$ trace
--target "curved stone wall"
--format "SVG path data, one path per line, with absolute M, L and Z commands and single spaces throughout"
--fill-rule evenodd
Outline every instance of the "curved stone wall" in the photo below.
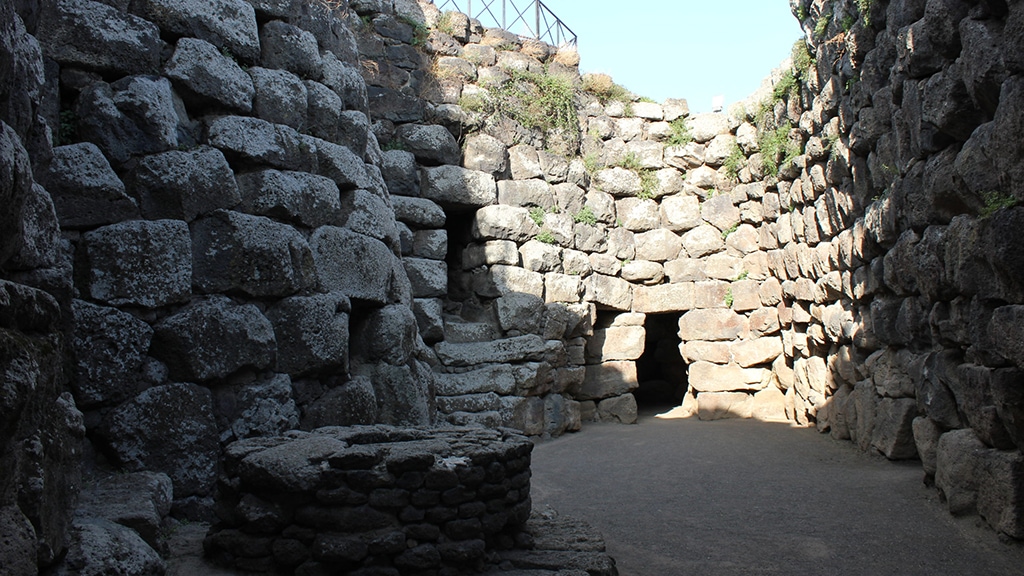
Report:
M 364 569 L 416 575 L 428 570 L 482 568 L 489 550 L 512 547 L 514 537 L 530 517 L 530 454 L 534 445 L 526 438 L 512 433 L 475 428 L 420 429 L 358 426 L 243 440 L 228 445 L 219 500 L 222 520 L 206 539 L 206 552 L 220 562 L 251 572 L 294 573 L 349 573 Z

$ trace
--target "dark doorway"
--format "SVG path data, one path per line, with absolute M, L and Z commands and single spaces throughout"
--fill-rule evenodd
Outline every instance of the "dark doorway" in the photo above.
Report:
M 645 321 L 646 341 L 644 353 L 636 362 L 639 387 L 634 393 L 640 411 L 666 409 L 680 405 L 688 387 L 687 366 L 679 351 L 680 339 L 678 335 L 679 314 L 648 314 Z

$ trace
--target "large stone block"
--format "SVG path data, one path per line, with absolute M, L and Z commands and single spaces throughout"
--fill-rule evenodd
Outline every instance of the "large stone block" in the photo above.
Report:
M 730 348 L 731 355 L 736 363 L 743 368 L 770 363 L 783 354 L 782 338 L 778 337 L 763 337 L 733 343 Z
M 292 128 L 282 125 L 274 124 L 258 118 L 233 116 L 225 116 L 213 120 L 208 127 L 208 140 L 211 145 L 223 151 L 227 156 L 246 162 L 271 166 L 279 169 L 312 172 L 316 171 L 318 149 L 313 138 L 304 138 Z
M 532 334 L 487 342 L 457 343 L 442 342 L 437 344 L 435 348 L 439 359 L 447 366 L 472 366 L 482 364 L 530 361 L 537 361 L 542 360 L 547 349 L 545 341 L 538 336 Z
M 45 38 L 45 55 L 66 66 L 76 66 L 100 71 L 115 72 L 123 75 L 151 73 L 159 68 L 162 46 L 159 28 L 152 23 L 124 12 L 104 3 L 88 0 L 62 0 L 57 2 L 52 14 L 40 19 L 38 37 Z
M 124 185 L 96 145 L 87 142 L 54 148 L 52 161 L 44 178 L 44 184 L 52 197 L 61 227 L 65 229 L 87 228 L 114 223 L 138 217 L 139 210 L 135 200 L 126 194 Z
M 217 297 L 195 303 L 157 324 L 151 353 L 167 364 L 172 378 L 185 381 L 204 381 L 226 377 L 243 367 L 266 368 L 273 362 L 276 352 L 276 342 L 273 326 L 255 305 L 236 305 L 224 297 Z
M 341 219 L 341 201 L 337 185 L 328 178 L 302 172 L 281 171 L 270 169 L 238 175 L 238 183 L 242 202 L 239 208 L 243 211 L 256 215 L 265 216 L 313 228 L 329 224 L 339 224 Z
M 442 165 L 456 165 L 460 164 L 462 154 L 458 143 L 452 135 L 444 126 L 435 125 L 405 124 L 396 131 L 396 135 L 403 143 L 406 150 L 412 153 L 421 164 L 433 166 Z
M 204 145 L 193 151 L 172 151 L 144 157 L 127 179 L 127 187 L 139 201 L 142 214 L 146 219 L 170 219 L 192 221 L 198 216 L 220 209 L 233 208 L 241 199 L 234 175 L 224 156 L 219 150 Z
M 148 389 L 109 413 L 98 431 L 114 460 L 125 469 L 133 472 L 147 470 L 165 473 L 173 480 L 175 498 L 197 495 L 209 495 L 214 488 L 219 454 L 218 432 L 212 409 L 212 398 L 209 390 L 194 384 L 171 384 Z
M 753 415 L 754 404 L 753 397 L 750 393 L 742 392 L 702 392 L 697 394 L 697 414 L 699 419 L 703 421 L 737 418 L 749 418 Z
M 69 573 L 68 566 L 80 574 L 163 574 L 166 570 L 166 563 L 160 556 L 137 532 L 130 528 L 103 518 L 81 517 L 76 519 L 70 529 L 70 539 L 67 554 L 58 573 Z
M 979 514 L 995 530 L 1018 540 L 1024 537 L 1024 455 L 1017 451 L 993 451 L 986 453 L 978 474 L 977 510 Z
M 446 216 L 442 208 L 432 201 L 428 199 L 392 195 L 391 202 L 397 220 L 406 224 L 413 228 L 441 228 L 446 223 Z M 389 192 L 391 187 L 389 182 Z
M 719 365 L 703 361 L 699 361 L 689 365 L 688 380 L 692 389 L 699 392 L 722 392 L 752 390 L 762 390 L 768 385 L 770 373 L 766 369 L 756 368 L 743 368 L 736 364 Z
M 236 56 L 248 62 L 257 62 L 260 56 L 260 44 L 255 13 L 251 4 L 243 0 L 135 0 L 131 6 L 132 11 L 142 17 L 160 26 L 162 30 L 176 35 L 193 37 L 205 40 L 217 46 L 223 46 Z
M 682 341 L 696 340 L 715 341 L 733 340 L 744 337 L 749 330 L 749 320 L 745 317 L 727 309 L 705 309 L 701 310 L 692 310 L 683 315 L 679 321 L 679 335 Z
M 604 307 L 614 310 L 630 310 L 632 303 L 633 297 L 631 284 L 625 280 L 601 274 L 593 274 L 584 280 L 586 291 L 586 299 Z
M 936 457 L 935 485 L 944 497 L 950 513 L 957 515 L 970 514 L 976 510 L 979 474 L 985 456 L 989 449 L 980 441 L 971 429 L 962 429 L 948 432 L 940 437 Z
M 497 200 L 499 204 L 504 205 L 523 207 L 539 207 L 547 209 L 555 205 L 555 200 L 551 184 L 537 178 L 527 180 L 502 180 L 497 182 Z
M 489 173 L 497 177 L 501 176 L 509 171 L 509 150 L 501 141 L 487 134 L 477 133 L 466 138 L 463 166 L 469 169 Z
M 78 118 L 77 128 L 78 136 L 83 140 L 95 143 L 111 161 L 122 165 L 134 156 L 167 151 L 178 147 L 179 122 L 170 81 L 165 78 L 148 76 L 129 76 L 110 84 L 97 82 L 84 89 L 75 103 L 74 111 Z
M 182 221 L 161 220 L 157 221 L 131 221 L 107 226 L 85 234 L 83 238 L 89 260 L 89 294 L 94 299 L 114 305 L 135 305 L 153 308 L 185 300 L 190 296 L 193 271 L 192 260 L 192 248 L 187 225 Z
M 316 37 L 312 33 L 287 23 L 275 20 L 263 25 L 260 31 L 261 62 L 265 67 L 286 70 L 301 77 L 317 80 L 323 75 L 323 66 Z
M 913 430 L 913 421 L 917 414 L 916 402 L 912 399 L 903 399 L 883 398 L 877 403 L 875 426 L 873 432 L 872 446 L 884 455 L 890 460 L 913 459 L 918 457 Z
M 191 92 L 190 96 L 199 100 L 209 100 L 244 113 L 251 112 L 255 89 L 252 79 L 235 60 L 221 53 L 216 46 L 206 41 L 185 37 L 178 40 L 175 52 L 165 66 L 164 73 L 170 78 L 186 88 L 185 93 Z
M 642 233 L 635 235 L 635 259 L 659 262 L 665 262 L 679 257 L 682 242 L 679 236 L 669 230 L 660 229 Z
M 392 281 L 393 263 L 396 259 L 390 250 L 380 241 L 342 228 L 326 226 L 317 230 L 310 239 L 310 243 L 321 284 L 324 289 L 331 291 L 341 291 L 351 299 L 368 301 L 380 304 L 386 304 Z
M 195 222 L 192 228 L 193 284 L 202 292 L 239 292 L 252 296 L 286 296 L 316 285 L 316 271 L 311 250 L 305 239 L 295 229 L 265 217 L 248 215 L 231 211 L 220 210 Z
M 677 283 L 675 284 L 665 284 L 653 286 L 634 286 L 633 291 L 633 310 L 642 313 L 651 313 L 682 312 L 692 309 L 695 305 L 695 295 L 693 283 Z
M 694 195 L 685 195 L 681 194 L 663 198 L 660 204 L 660 209 L 663 225 L 669 230 L 677 232 L 685 232 L 698 226 L 702 223 L 699 198 Z
M 543 300 L 535 295 L 514 292 L 503 295 L 494 301 L 500 326 L 505 332 L 516 331 L 526 334 L 540 334 L 543 327 L 543 322 L 546 309 Z
M 252 437 L 275 436 L 297 428 L 299 424 L 299 411 L 293 397 L 291 380 L 287 374 L 274 374 L 254 382 L 218 387 L 214 391 L 215 404 L 217 408 L 216 416 L 222 429 L 221 442 Z
M 395 215 L 393 210 L 386 200 L 377 194 L 364 190 L 356 190 L 342 194 L 342 214 L 341 218 L 345 227 L 355 232 L 383 241 L 390 246 L 396 246 L 398 242 L 398 233 L 395 224 Z
M 400 305 L 390 305 L 372 311 L 366 317 L 364 321 L 354 328 L 357 332 L 353 342 L 353 354 L 359 357 L 360 362 L 371 363 L 385 362 L 395 366 L 406 365 L 416 347 L 417 339 L 417 325 L 415 316 L 409 306 Z
M 130 314 L 111 308 L 97 306 L 81 300 L 74 300 L 73 305 L 74 325 L 73 340 L 76 368 L 72 383 L 77 405 L 84 408 L 116 404 L 132 396 L 138 391 L 140 376 L 139 372 L 150 346 L 153 330 L 149 325 Z
M 301 426 L 305 430 L 310 430 L 325 426 L 350 426 L 376 423 L 378 414 L 376 395 L 372 382 L 367 377 L 357 377 L 344 384 L 328 391 L 319 398 L 304 407 Z
M 513 394 L 517 384 L 513 366 L 508 365 L 494 365 L 464 373 L 448 374 L 441 373 L 437 375 L 437 395 L 454 396 L 469 394 L 479 394 L 491 392 L 504 396 Z
M 544 291 L 544 275 L 514 266 L 500 265 L 493 265 L 486 274 L 482 275 L 481 285 L 474 286 L 477 293 L 485 296 L 496 297 L 510 293 L 520 293 L 529 294 L 539 297 L 543 297 Z
M 276 366 L 277 371 L 294 375 L 336 370 L 344 373 L 348 371 L 349 348 L 349 314 L 351 306 L 347 296 L 337 292 L 306 297 L 297 296 L 284 299 L 268 310 L 267 316 L 273 325 L 278 352 Z
M 364 369 L 371 378 L 377 403 L 378 413 L 378 422 L 400 426 L 432 426 L 436 409 L 434 395 L 434 376 L 430 367 L 417 361 L 411 361 L 408 365 L 396 366 L 385 363 L 378 364 L 370 370 Z
M 481 207 L 493 205 L 497 200 L 497 190 L 494 177 L 488 173 L 470 170 L 454 165 L 443 165 L 441 166 L 424 168 L 421 173 L 421 196 L 432 200 L 445 207 L 454 208 Z
M 629 393 L 639 386 L 635 362 L 629 361 L 617 361 L 587 366 L 584 381 L 579 390 L 572 391 L 575 400 L 597 400 L 619 396 Z
M 308 100 L 308 92 L 305 85 L 298 76 L 284 70 L 276 70 L 258 67 L 248 69 L 255 90 L 255 94 L 252 105 L 254 115 L 271 123 L 288 126 L 300 132 L 306 132 Z
M 444 296 L 448 291 L 448 272 L 446 263 L 442 261 L 417 258 L 404 258 L 403 262 L 406 272 L 412 285 L 412 293 L 415 298 L 428 298 Z
M 626 360 L 637 360 L 643 354 L 645 347 L 646 331 L 643 326 L 614 326 L 609 328 L 594 330 L 594 335 L 587 339 L 586 350 L 586 361 L 593 364 L 609 361 Z
M 597 416 L 600 421 L 605 422 L 613 422 L 623 424 L 635 424 L 637 421 L 637 404 L 633 394 L 625 394 L 612 398 L 605 399 L 597 403 Z

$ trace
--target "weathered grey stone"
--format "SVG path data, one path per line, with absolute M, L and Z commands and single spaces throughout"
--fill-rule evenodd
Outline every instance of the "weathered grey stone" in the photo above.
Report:
M 453 396 L 468 394 L 480 394 L 492 392 L 502 395 L 509 395 L 513 393 L 516 387 L 516 380 L 513 374 L 513 367 L 506 365 L 497 365 L 457 374 L 439 374 L 437 380 L 437 391 L 438 395 Z
M 321 53 L 323 64 L 323 83 L 336 92 L 347 109 L 367 110 L 370 105 L 367 86 L 359 70 L 356 66 L 355 59 L 348 63 L 340 61 L 332 52 Z M 417 99 L 402 99 L 401 103 L 409 108 L 405 110 L 386 110 L 388 103 L 387 94 L 380 90 L 374 90 L 374 109 L 385 112 L 379 116 L 394 122 L 405 122 L 421 120 L 423 116 L 423 103 Z
M 389 150 L 383 152 L 383 162 L 380 166 L 389 191 L 392 196 L 418 196 L 420 188 L 420 174 L 416 164 L 415 157 L 412 153 L 404 150 Z
M 446 216 L 442 208 L 429 199 L 395 196 L 390 199 L 394 210 L 396 219 L 416 228 L 439 228 L 445 225 Z
M 496 300 L 495 304 L 498 320 L 501 327 L 505 332 L 517 331 L 523 334 L 540 334 L 543 326 L 544 315 L 546 310 L 544 300 L 532 294 L 510 293 L 503 295 Z
M 979 515 L 996 531 L 1017 539 L 1024 535 L 1024 512 L 1021 505 L 1024 498 L 1024 456 L 1018 451 L 990 451 L 985 456 L 977 477 L 978 484 L 977 507 Z
M 83 90 L 75 103 L 74 111 L 78 117 L 77 129 L 79 138 L 95 143 L 114 163 L 124 163 L 133 156 L 166 151 L 177 147 L 179 118 L 175 106 L 170 82 L 166 78 L 147 76 L 129 76 L 110 84 L 98 82 Z
M 81 517 L 87 517 L 104 519 L 135 530 L 150 546 L 160 547 L 162 521 L 170 512 L 173 499 L 173 482 L 165 473 L 146 472 L 117 474 L 95 478 L 81 495 L 77 514 Z
M 322 471 L 322 465 L 326 463 L 329 456 L 342 451 L 348 447 L 346 443 L 327 435 L 309 435 L 286 443 L 274 445 L 260 450 L 255 445 L 253 450 L 238 463 L 238 475 L 241 480 L 251 486 L 285 492 L 296 492 L 316 490 Z
M 414 298 L 430 298 L 444 296 L 448 291 L 448 274 L 446 263 L 442 261 L 417 258 L 407 258 L 402 260 L 412 285 L 412 290 Z
M 387 303 L 391 284 L 393 254 L 381 241 L 342 228 L 326 226 L 315 231 L 310 240 L 310 245 L 321 284 L 323 288 L 329 291 L 340 291 L 350 298 L 356 300 L 364 300 L 380 304 Z
M 693 363 L 689 366 L 688 379 L 691 387 L 698 392 L 721 392 L 751 390 L 761 390 L 767 385 L 766 370 L 759 368 L 743 368 L 736 364 L 719 365 L 703 361 Z
M 526 180 L 543 176 L 543 169 L 536 149 L 531 146 L 525 145 L 518 145 L 508 149 L 510 167 L 511 175 L 514 180 Z
M 262 437 L 278 435 L 297 428 L 299 424 L 299 412 L 292 395 L 292 381 L 287 374 L 275 374 L 256 382 L 247 382 L 243 384 L 216 388 L 214 392 L 215 403 L 218 409 L 217 415 L 225 429 L 220 436 L 221 442 L 252 437 Z
M 306 297 L 298 296 L 283 299 L 267 311 L 267 316 L 273 325 L 278 352 L 276 365 L 279 372 L 296 375 L 337 370 L 347 373 L 349 350 L 349 314 L 351 306 L 347 297 L 340 293 L 330 293 Z
M 480 295 L 494 298 L 512 292 L 518 292 L 542 297 L 544 289 L 544 275 L 515 266 L 501 265 L 494 265 L 485 273 L 476 278 L 473 286 L 475 291 Z
M 305 85 L 298 76 L 287 71 L 256 67 L 248 69 L 255 91 L 255 95 L 252 102 L 252 109 L 255 116 L 271 123 L 288 126 L 300 132 L 306 131 L 308 103 L 308 92 Z
M 678 283 L 653 286 L 633 287 L 633 311 L 651 314 L 671 312 L 682 312 L 692 309 L 695 305 L 694 285 L 690 283 Z
M 936 470 L 936 463 L 938 443 L 943 431 L 934 421 L 926 417 L 918 417 L 913 420 L 912 426 L 914 439 L 917 451 L 922 463 L 922 466 L 926 474 L 930 477 L 934 477 Z
M 357 377 L 344 384 L 328 391 L 322 396 L 304 408 L 301 426 L 305 431 L 325 426 L 349 426 L 374 423 L 378 421 L 378 411 L 376 397 L 372 382 L 368 378 Z
M 599 401 L 597 405 L 597 415 L 601 422 L 615 422 L 623 424 L 635 424 L 637 421 L 637 405 L 633 394 L 624 394 L 624 395 Z
M 740 367 L 747 368 L 753 366 L 771 363 L 783 353 L 782 339 L 778 337 L 764 337 L 755 339 L 736 342 L 731 345 L 730 351 L 734 360 Z
M 0 264 L 4 264 L 20 250 L 25 227 L 22 221 L 22 213 L 26 199 L 33 185 L 32 170 L 29 156 L 15 130 L 5 122 L 0 122 L 0 201 L 8 208 L 0 212 Z
M 433 383 L 434 377 L 430 367 L 417 361 L 412 361 L 406 366 L 394 366 L 384 363 L 376 365 L 371 376 L 377 402 L 379 422 L 400 426 L 429 426 L 433 424 L 433 415 L 436 409 L 434 405 Z
M 595 330 L 593 335 L 587 340 L 586 349 L 586 358 L 589 363 L 597 364 L 608 361 L 631 360 L 637 360 L 643 354 L 645 347 L 646 330 L 641 326 L 619 326 Z
M 7 268 L 13 270 L 30 270 L 40 268 L 50 268 L 56 266 L 63 258 L 58 219 L 50 194 L 40 184 L 33 184 L 26 195 L 20 212 L 21 226 L 12 226 L 12 231 L 18 234 L 15 244 L 20 247 L 7 264 Z
M 702 310 L 692 310 L 683 315 L 679 321 L 679 335 L 682 341 L 695 340 L 717 341 L 732 340 L 743 337 L 749 329 L 749 322 L 746 317 L 726 309 L 706 309 Z
M 706 421 L 735 418 L 751 418 L 754 407 L 753 395 L 746 392 L 699 392 L 697 396 L 698 416 L 700 420 Z
M 528 270 L 536 272 L 548 272 L 553 271 L 559 268 L 561 263 L 561 248 L 535 240 L 531 240 L 523 244 L 519 249 L 522 266 Z
M 987 449 L 970 428 L 948 432 L 940 437 L 936 458 L 935 485 L 943 496 L 950 512 L 955 515 L 969 514 L 975 512 L 977 502 L 979 473 Z
M 312 33 L 287 23 L 275 20 L 262 25 L 259 34 L 262 64 L 269 68 L 283 69 L 305 78 L 316 80 L 322 76 L 323 66 L 316 37 Z
M 59 0 L 52 14 L 40 19 L 38 36 L 46 39 L 44 51 L 45 55 L 66 66 L 79 66 L 89 69 L 127 74 L 150 73 L 158 69 L 162 47 L 159 29 L 152 23 L 99 2 L 88 0 Z
M 390 246 L 398 246 L 398 234 L 395 225 L 395 217 L 394 212 L 390 205 L 381 197 L 365 190 L 356 190 L 342 194 L 342 215 L 341 219 L 345 227 L 355 232 L 383 241 Z
M 540 228 L 529 218 L 529 211 L 525 208 L 500 205 L 486 206 L 476 211 L 472 224 L 472 233 L 475 238 L 487 240 L 507 240 L 517 242 L 525 242 L 533 238 L 540 232 Z
M 507 147 L 499 140 L 487 134 L 479 133 L 467 137 L 462 165 L 467 169 L 490 173 L 497 178 L 509 172 L 509 152 Z
M 966 418 L 967 422 L 980 440 L 989 446 L 1001 449 L 1011 449 L 1015 447 L 1014 442 L 1000 418 L 992 391 L 993 371 L 987 367 L 964 364 L 959 367 L 954 392 L 959 410 Z M 1005 372 L 999 375 L 1003 378 L 1007 376 Z
M 639 176 L 636 172 L 619 167 L 600 170 L 594 175 L 593 185 L 598 189 L 613 195 L 614 196 L 634 196 L 642 190 L 641 180 Z
M 432 200 L 445 207 L 482 207 L 494 204 L 497 200 L 497 191 L 493 176 L 487 173 L 469 170 L 456 165 L 442 165 L 442 166 L 423 168 L 421 176 L 421 196 Z
M 192 267 L 192 248 L 186 223 L 180 221 L 160 220 L 156 221 L 129 221 L 104 227 L 82 235 L 90 264 L 89 275 L 89 294 L 94 299 L 114 305 L 135 305 L 153 308 L 187 299 L 191 295 Z
M 638 232 L 653 230 L 659 227 L 661 220 L 658 205 L 654 200 L 637 198 L 623 198 L 615 202 L 615 209 L 618 220 L 625 229 Z
M 700 202 L 698 196 L 684 195 L 674 195 L 662 199 L 660 206 L 662 225 L 671 231 L 682 232 L 695 228 L 701 224 L 701 215 Z
M 98 147 L 90 142 L 53 148 L 53 157 L 43 183 L 51 194 L 61 227 L 65 229 L 88 228 L 117 222 L 137 217 L 139 212 L 135 200 L 125 194 L 125 186 L 114 172 Z
M 364 321 L 357 327 L 359 331 L 357 339 L 353 342 L 353 354 L 357 355 L 364 362 L 385 362 L 394 366 L 405 365 L 414 351 L 417 338 L 417 325 L 415 317 L 410 307 L 402 305 L 389 305 L 371 312 Z
M 630 392 L 638 387 L 638 383 L 635 362 L 629 361 L 617 361 L 587 366 L 585 379 L 580 389 L 573 394 L 577 400 L 598 400 L 606 398 L 621 396 Z
M 416 257 L 437 260 L 445 260 L 448 250 L 448 238 L 446 230 L 442 229 L 440 230 L 419 230 L 414 233 L 412 255 Z
M 219 451 L 217 427 L 212 411 L 212 397 L 208 389 L 192 384 L 171 384 L 148 389 L 108 414 L 99 431 L 112 456 L 119 465 L 132 472 L 145 470 L 163 472 L 173 480 L 175 498 L 210 494 L 215 482 Z
M 307 125 L 308 133 L 315 137 L 328 141 L 337 142 L 341 137 L 341 122 L 343 110 L 343 104 L 340 97 L 332 90 L 323 84 L 308 79 L 304 82 L 308 96 L 307 105 Z
M 310 247 L 302 236 L 294 229 L 261 216 L 253 216 L 231 211 L 220 210 L 193 223 L 192 237 L 193 284 L 199 290 L 207 293 L 237 291 L 252 296 L 287 296 L 316 284 L 316 272 Z
M 444 324 L 442 314 L 443 311 L 442 300 L 438 298 L 416 298 L 413 303 L 413 311 L 416 318 L 420 336 L 424 342 L 430 345 L 445 339 Z
M 497 198 L 499 204 L 513 206 L 550 208 L 556 204 L 551 185 L 542 180 L 536 179 L 528 180 L 502 180 L 497 182 Z
M 912 459 L 918 456 L 913 430 L 913 421 L 917 413 L 916 402 L 912 399 L 903 399 L 883 398 L 876 404 L 876 418 L 873 433 L 872 446 L 891 460 Z
M 260 44 L 254 8 L 243 0 L 134 0 L 130 8 L 134 13 L 158 25 L 164 30 L 177 35 L 190 36 L 204 40 L 218 46 L 224 46 L 233 54 L 249 62 L 256 62 L 260 56 Z
M 347 147 L 318 139 L 309 139 L 316 148 L 316 153 L 318 165 L 316 172 L 335 181 L 341 190 L 362 189 L 378 192 L 383 196 L 383 177 L 378 183 L 370 172 L 373 167 L 364 163 L 361 157 Z
M 503 363 L 541 360 L 546 352 L 546 343 L 539 336 L 531 334 L 488 342 L 464 343 L 457 344 L 446 342 L 438 343 L 435 347 L 438 357 L 446 366 L 470 366 L 489 363 Z
M 725 248 L 725 243 L 722 237 L 721 231 L 713 226 L 707 224 L 703 224 L 686 232 L 682 237 L 683 246 L 688 256 L 692 258 L 700 258 L 719 251 Z
M 166 572 L 166 564 L 157 552 L 142 539 L 138 533 L 131 529 L 106 519 L 96 518 L 77 518 L 71 528 L 71 535 L 67 557 L 55 573 L 61 576 L 69 576 L 73 574 L 87 576 L 99 576 L 105 574 L 127 574 L 143 576 L 158 576 Z
M 127 178 L 127 187 L 139 201 L 142 214 L 146 219 L 171 219 L 191 221 L 198 216 L 218 209 L 234 207 L 241 199 L 234 175 L 222 153 L 214 148 L 202 146 L 192 151 L 171 151 L 145 157 Z
M 269 320 L 253 305 L 236 305 L 224 297 L 216 297 L 209 300 L 200 301 L 163 320 L 155 326 L 154 342 L 151 353 L 167 364 L 172 378 L 187 381 L 206 381 L 225 377 L 246 366 L 261 369 L 271 365 L 276 351 L 276 342 L 273 327 Z
M 682 241 L 679 236 L 669 230 L 657 229 L 635 235 L 636 259 L 658 262 L 664 262 L 675 259 L 679 256 L 682 245 Z
M 132 396 L 138 391 L 141 368 L 153 335 L 153 330 L 149 325 L 129 314 L 116 309 L 97 306 L 81 300 L 75 300 L 73 304 L 74 324 L 75 376 L 72 382 L 77 405 L 84 408 L 116 404 Z
M 614 310 L 630 310 L 632 303 L 632 285 L 622 279 L 595 273 L 584 280 L 586 291 L 585 299 Z
M 648 285 L 660 284 L 664 278 L 664 271 L 662 265 L 656 262 L 645 260 L 636 260 L 627 262 L 623 265 L 620 274 L 622 278 L 628 281 Z
M 230 158 L 237 158 L 249 162 L 266 165 L 281 169 L 313 172 L 316 167 L 319 149 L 308 144 L 313 139 L 304 139 L 293 129 L 287 126 L 274 124 L 258 118 L 231 116 L 216 118 L 210 124 L 208 130 L 208 140 L 211 145 L 222 150 Z
M 303 172 L 280 171 L 270 169 L 238 175 L 238 185 L 241 195 L 240 209 L 251 214 L 269 217 L 313 228 L 329 224 L 339 224 L 341 219 L 341 209 L 340 194 L 336 184 L 330 179 Z
M 458 143 L 449 131 L 441 125 L 431 125 L 405 124 L 396 130 L 396 135 L 404 144 L 406 150 L 414 154 L 419 163 L 434 166 L 445 164 L 450 165 L 459 165 L 462 156 Z
M 255 89 L 252 79 L 237 62 L 222 53 L 211 43 L 194 38 L 185 37 L 178 40 L 175 52 L 164 68 L 164 74 L 189 90 L 196 96 L 214 101 L 227 107 L 246 113 L 251 111 Z

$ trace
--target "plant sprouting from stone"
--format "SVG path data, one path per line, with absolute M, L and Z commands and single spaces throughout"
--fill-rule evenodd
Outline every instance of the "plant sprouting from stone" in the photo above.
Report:
M 438 19 L 435 28 L 439 31 L 450 36 L 454 36 L 455 31 L 453 21 L 453 19 L 455 12 L 450 10 L 444 12 Z
M 724 302 L 727 308 L 732 308 L 734 301 L 734 297 L 731 286 L 727 290 L 724 298 Z
M 619 167 L 637 172 L 642 168 L 640 160 L 634 152 L 628 152 L 616 165 Z
M 547 244 L 556 244 L 556 239 L 551 231 L 547 230 L 542 230 L 537 234 L 536 239 L 538 241 Z
M 589 153 L 584 158 L 584 168 L 587 174 L 592 176 L 599 170 L 603 169 L 605 166 L 598 154 L 594 153 Z
M 512 119 L 528 129 L 537 129 L 545 132 L 555 130 L 564 132 L 573 140 L 578 141 L 580 130 L 573 84 L 565 77 L 545 72 L 539 73 L 521 70 L 509 70 L 510 80 L 493 91 L 492 105 L 495 112 Z
M 590 206 L 584 206 L 573 215 L 574 222 L 594 226 L 597 224 L 597 218 Z
M 603 106 L 614 101 L 625 103 L 631 102 L 632 98 L 632 94 L 624 87 L 615 83 L 610 76 L 603 74 L 585 74 L 582 79 L 582 90 L 596 96 Z
M 671 134 L 666 143 L 669 146 L 684 146 L 693 141 L 693 137 L 690 131 L 685 118 L 681 117 L 669 123 Z
M 758 143 L 761 151 L 765 174 L 772 176 L 777 176 L 780 167 L 785 165 L 801 153 L 800 146 L 790 138 L 791 125 L 787 122 L 774 129 L 763 129 L 759 132 Z
M 812 67 L 816 65 L 816 61 L 804 39 L 801 38 L 794 43 L 791 52 L 793 71 L 796 79 L 805 79 L 808 70 Z
M 858 10 L 862 17 L 865 28 L 871 26 L 871 11 L 873 6 L 874 0 L 857 0 L 857 4 Z
M 646 169 L 637 171 L 641 181 L 641 190 L 637 193 L 637 197 L 644 200 L 653 199 L 658 188 L 659 182 L 657 177 L 653 170 L 647 170 Z
M 539 227 L 544 225 L 545 218 L 546 212 L 544 208 L 534 206 L 529 211 L 529 216 L 532 221 Z
M 749 275 L 749 271 L 745 270 L 743 270 L 738 276 L 732 280 L 735 281 L 741 281 L 747 279 Z
M 814 38 L 818 40 L 824 39 L 827 32 L 828 26 L 832 18 L 833 14 L 831 13 L 822 14 L 816 22 L 813 33 Z
M 424 23 L 405 16 L 400 16 L 401 21 L 408 25 L 412 28 L 413 35 L 411 43 L 413 46 L 420 47 L 425 46 L 430 31 Z
M 746 158 L 742 150 L 738 144 L 734 143 L 730 151 L 729 155 L 725 160 L 723 164 L 726 172 L 726 176 L 732 181 L 738 181 L 739 173 L 743 166 Z
M 728 237 L 738 229 L 738 224 L 736 224 L 727 229 L 722 232 L 722 239 L 724 240 L 728 239 Z
M 74 111 L 69 109 L 65 109 L 60 112 L 60 121 L 55 145 L 65 145 L 74 142 L 77 136 L 77 126 L 78 118 Z
M 998 191 L 987 191 L 982 193 L 982 199 L 984 203 L 983 207 L 979 211 L 980 218 L 988 218 L 996 212 L 1000 210 L 1010 208 L 1017 205 L 1018 201 L 1014 196 Z

